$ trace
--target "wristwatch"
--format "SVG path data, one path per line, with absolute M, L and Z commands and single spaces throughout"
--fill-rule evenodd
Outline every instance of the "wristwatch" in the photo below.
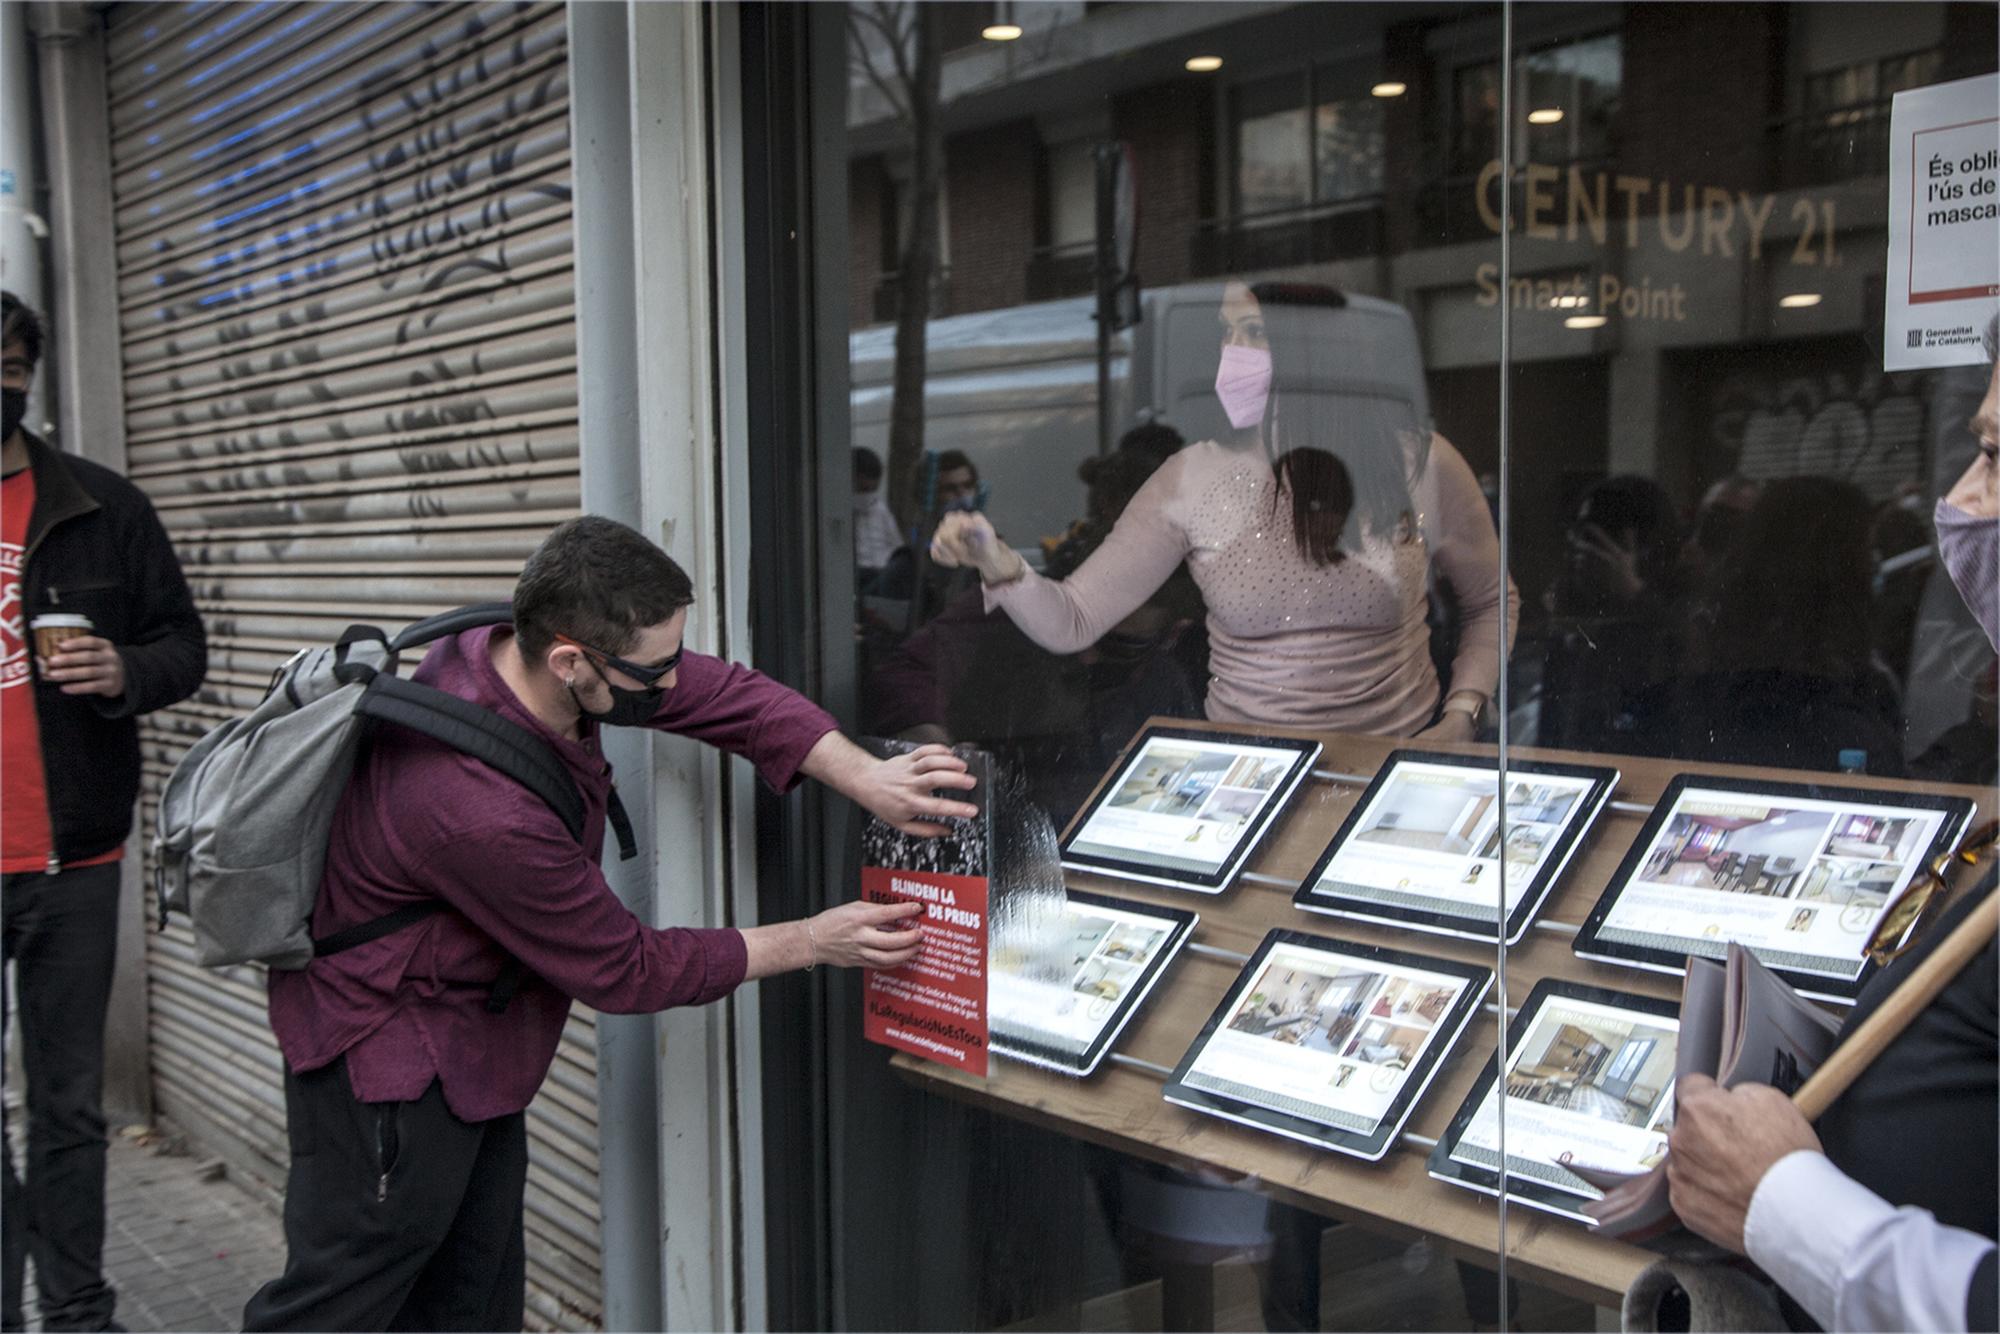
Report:
M 1441 713 L 1457 712 L 1467 715 L 1475 734 L 1482 730 L 1487 720 L 1489 702 L 1485 694 L 1471 690 L 1460 690 L 1452 693 L 1444 702 Z

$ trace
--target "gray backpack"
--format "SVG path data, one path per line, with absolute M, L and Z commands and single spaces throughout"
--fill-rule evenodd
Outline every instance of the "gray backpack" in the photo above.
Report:
M 374 626 L 351 625 L 334 646 L 302 650 L 279 669 L 264 700 L 249 713 L 208 732 L 178 763 L 161 796 L 154 849 L 160 925 L 174 909 L 191 918 L 198 962 L 211 968 L 251 961 L 289 970 L 382 936 L 446 908 L 442 900 L 428 899 L 316 940 L 310 932 L 333 816 L 370 728 L 380 722 L 405 727 L 444 742 L 507 774 L 540 796 L 579 840 L 585 823 L 583 799 L 560 759 L 538 737 L 486 708 L 395 674 L 402 651 L 469 629 L 512 621 L 510 604 L 489 602 L 419 621 L 392 638 Z M 614 792 L 608 816 L 625 859 L 636 855 L 630 825 Z M 512 965 L 495 984 L 490 1008 L 503 1008 L 519 980 Z

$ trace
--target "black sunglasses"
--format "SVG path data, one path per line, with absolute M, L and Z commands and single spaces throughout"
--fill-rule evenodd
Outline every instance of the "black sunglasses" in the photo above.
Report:
M 566 636 L 556 635 L 558 640 L 578 648 L 602 668 L 607 665 L 615 668 L 648 688 L 653 688 L 665 677 L 674 671 L 680 663 L 684 652 L 684 645 L 659 664 L 647 666 L 592 648 Z

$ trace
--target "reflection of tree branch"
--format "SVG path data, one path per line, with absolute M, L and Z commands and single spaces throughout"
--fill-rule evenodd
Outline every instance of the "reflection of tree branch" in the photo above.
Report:
M 846 9 L 850 48 L 854 56 L 854 65 L 887 102 L 896 118 L 908 124 L 914 119 L 907 94 L 910 84 L 903 34 L 889 13 L 889 6 L 879 0 L 876 5 L 849 4 Z M 888 48 L 895 66 L 895 80 L 878 69 L 862 27 L 863 23 L 873 28 Z
M 891 0 L 876 0 L 875 7 L 884 31 L 888 38 L 897 76 L 904 88 L 914 88 L 916 76 L 913 67 L 913 52 L 916 24 L 914 9 L 911 3 L 896 4 Z M 906 28 L 903 21 L 906 16 L 910 21 Z

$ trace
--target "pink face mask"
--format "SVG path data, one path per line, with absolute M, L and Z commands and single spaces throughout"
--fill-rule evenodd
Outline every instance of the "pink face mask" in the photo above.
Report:
M 1215 389 L 1233 428 L 1243 430 L 1258 424 L 1264 419 L 1272 378 L 1272 362 L 1269 350 L 1230 344 L 1222 348 Z

